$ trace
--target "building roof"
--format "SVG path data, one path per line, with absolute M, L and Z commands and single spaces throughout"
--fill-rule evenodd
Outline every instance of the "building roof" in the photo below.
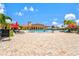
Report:
M 33 25 L 44 26 L 43 24 L 31 24 Z

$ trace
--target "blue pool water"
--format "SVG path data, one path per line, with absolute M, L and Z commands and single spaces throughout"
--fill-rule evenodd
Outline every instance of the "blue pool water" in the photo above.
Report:
M 53 30 L 28 30 L 28 32 L 53 32 Z

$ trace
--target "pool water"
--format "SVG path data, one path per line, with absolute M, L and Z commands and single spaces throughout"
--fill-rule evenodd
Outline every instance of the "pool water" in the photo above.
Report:
M 28 32 L 53 32 L 53 30 L 28 30 Z

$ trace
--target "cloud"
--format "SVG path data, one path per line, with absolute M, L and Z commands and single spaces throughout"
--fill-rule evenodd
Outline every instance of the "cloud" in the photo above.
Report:
M 31 6 L 29 9 L 29 11 L 35 11 L 35 9 Z
M 17 22 L 13 20 L 12 23 L 16 23 Z
M 13 22 L 9 19 L 6 19 L 7 24 L 8 23 L 12 23 Z
M 2 5 L 0 2 L 0 13 L 4 13 L 5 9 L 4 11 L 5 8 L 3 3 Z
M 60 28 L 62 28 L 63 24 L 58 24 L 57 26 Z
M 17 12 L 16 15 L 19 16 L 23 16 L 22 12 Z
M 64 20 L 75 20 L 76 19 L 76 15 L 72 13 L 68 14 L 66 14 L 64 18 L 66 19 Z
M 25 11 L 29 11 L 34 12 L 32 11 L 37 11 L 39 10 L 35 8 L 31 6 L 32 7 L 29 7 L 25 6 L 24 9 L 21 10 Z
M 77 25 L 79 25 L 79 19 L 77 20 L 76 21 Z
M 17 12 L 14 14 L 18 16 L 22 16 L 26 13 L 23 13 L 26 11 L 29 12 L 27 11 L 32 12 L 37 11 L 39 10 L 35 8 L 31 6 L 32 7 L 28 7 L 26 6 L 18 12 Z
M 52 25 L 56 26 L 58 23 L 54 21 L 53 20 Z
M 26 5 L 24 8 L 25 11 L 28 11 L 28 9 Z

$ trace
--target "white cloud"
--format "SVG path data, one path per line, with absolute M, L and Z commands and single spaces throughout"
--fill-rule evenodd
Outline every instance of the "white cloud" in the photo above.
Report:
M 31 12 L 38 11 L 38 9 L 36 9 L 33 7 L 31 6 L 29 9 L 26 5 L 24 8 L 19 11 L 21 12 L 18 12 L 14 13 L 18 16 L 23 16 L 24 14 L 23 10 L 24 11 L 30 11 Z
M 3 3 L 2 5 L 0 2 L 0 13 L 4 13 L 5 9 L 4 11 L 5 8 Z
M 13 22 L 9 19 L 6 19 L 7 24 L 8 23 L 12 23 Z
M 29 11 L 34 11 L 35 9 L 31 6 L 29 9 Z
M 76 15 L 72 13 L 68 14 L 66 14 L 64 18 L 66 19 L 64 20 L 75 20 L 76 19 Z
M 79 25 L 79 19 L 77 20 L 76 21 L 77 25 Z
M 22 12 L 17 12 L 16 15 L 19 16 L 23 16 Z
M 57 26 L 58 23 L 54 21 L 53 20 L 52 25 Z
M 39 10 L 35 8 L 31 6 L 32 7 L 28 7 L 26 6 L 20 11 L 29 11 L 34 12 L 32 11 L 37 11 Z
M 16 23 L 17 22 L 13 20 L 12 23 Z
M 63 24 L 58 24 L 57 26 L 60 28 L 62 28 Z
M 31 6 L 32 7 L 28 8 L 28 10 L 33 12 L 34 11 L 39 11 L 39 10 Z
M 24 8 L 25 11 L 28 11 L 28 9 L 26 5 Z

